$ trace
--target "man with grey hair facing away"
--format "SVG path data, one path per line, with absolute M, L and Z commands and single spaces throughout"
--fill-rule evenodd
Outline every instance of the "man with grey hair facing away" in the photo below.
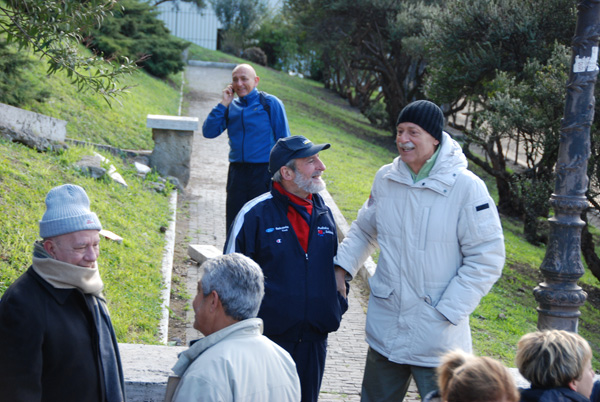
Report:
M 116 338 L 102 293 L 103 287 L 96 261 L 99 255 L 100 231 L 102 227 L 96 214 L 90 211 L 90 202 L 84 189 L 76 185 L 67 184 L 51 189 L 45 200 L 47 208 L 39 224 L 41 240 L 34 243 L 33 264 L 6 291 L 0 301 L 0 395 L 1 401 L 121 402 L 125 401 L 123 373 Z
M 233 253 L 208 260 L 202 266 L 204 273 L 198 284 L 198 292 L 193 302 L 195 316 L 194 327 L 206 336 L 193 343 L 187 351 L 181 353 L 173 370 L 181 379 L 172 398 L 173 402 L 206 401 L 238 401 L 275 402 L 300 400 L 300 384 L 294 361 L 287 352 L 262 334 L 263 324 L 261 319 L 255 318 L 264 295 L 264 279 L 261 269 L 253 260 L 239 253 Z

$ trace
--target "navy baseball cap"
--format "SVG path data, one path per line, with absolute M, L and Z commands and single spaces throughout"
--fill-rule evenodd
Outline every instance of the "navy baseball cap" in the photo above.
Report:
M 296 135 L 279 139 L 270 152 L 269 165 L 269 172 L 273 174 L 278 171 L 283 166 L 293 159 L 309 157 L 314 155 L 325 149 L 331 148 L 329 143 L 315 145 L 310 140 L 303 136 Z

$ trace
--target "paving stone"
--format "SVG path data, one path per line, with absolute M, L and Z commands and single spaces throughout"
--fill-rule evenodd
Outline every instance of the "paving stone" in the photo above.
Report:
M 199 264 L 203 264 L 206 260 L 217 257 L 223 253 L 213 245 L 206 245 L 190 244 L 188 247 L 188 256 L 194 260 Z

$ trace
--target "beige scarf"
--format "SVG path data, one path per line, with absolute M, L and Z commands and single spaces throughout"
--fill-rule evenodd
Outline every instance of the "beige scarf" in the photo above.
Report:
M 33 267 L 34 271 L 55 288 L 64 289 L 78 288 L 84 293 L 99 296 L 103 288 L 103 283 L 100 277 L 98 268 L 96 262 L 93 268 L 81 267 L 53 259 L 45 250 L 41 242 L 37 241 L 34 245 L 33 260 Z

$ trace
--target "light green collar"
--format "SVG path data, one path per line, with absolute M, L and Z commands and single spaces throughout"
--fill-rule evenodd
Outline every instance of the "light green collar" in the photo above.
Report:
M 435 164 L 438 155 L 441 148 L 441 143 L 437 148 L 437 149 L 434 153 L 425 163 L 420 169 L 418 174 L 414 173 L 412 169 L 407 165 L 411 174 L 414 183 L 415 183 L 423 179 L 428 177 L 431 170 Z

